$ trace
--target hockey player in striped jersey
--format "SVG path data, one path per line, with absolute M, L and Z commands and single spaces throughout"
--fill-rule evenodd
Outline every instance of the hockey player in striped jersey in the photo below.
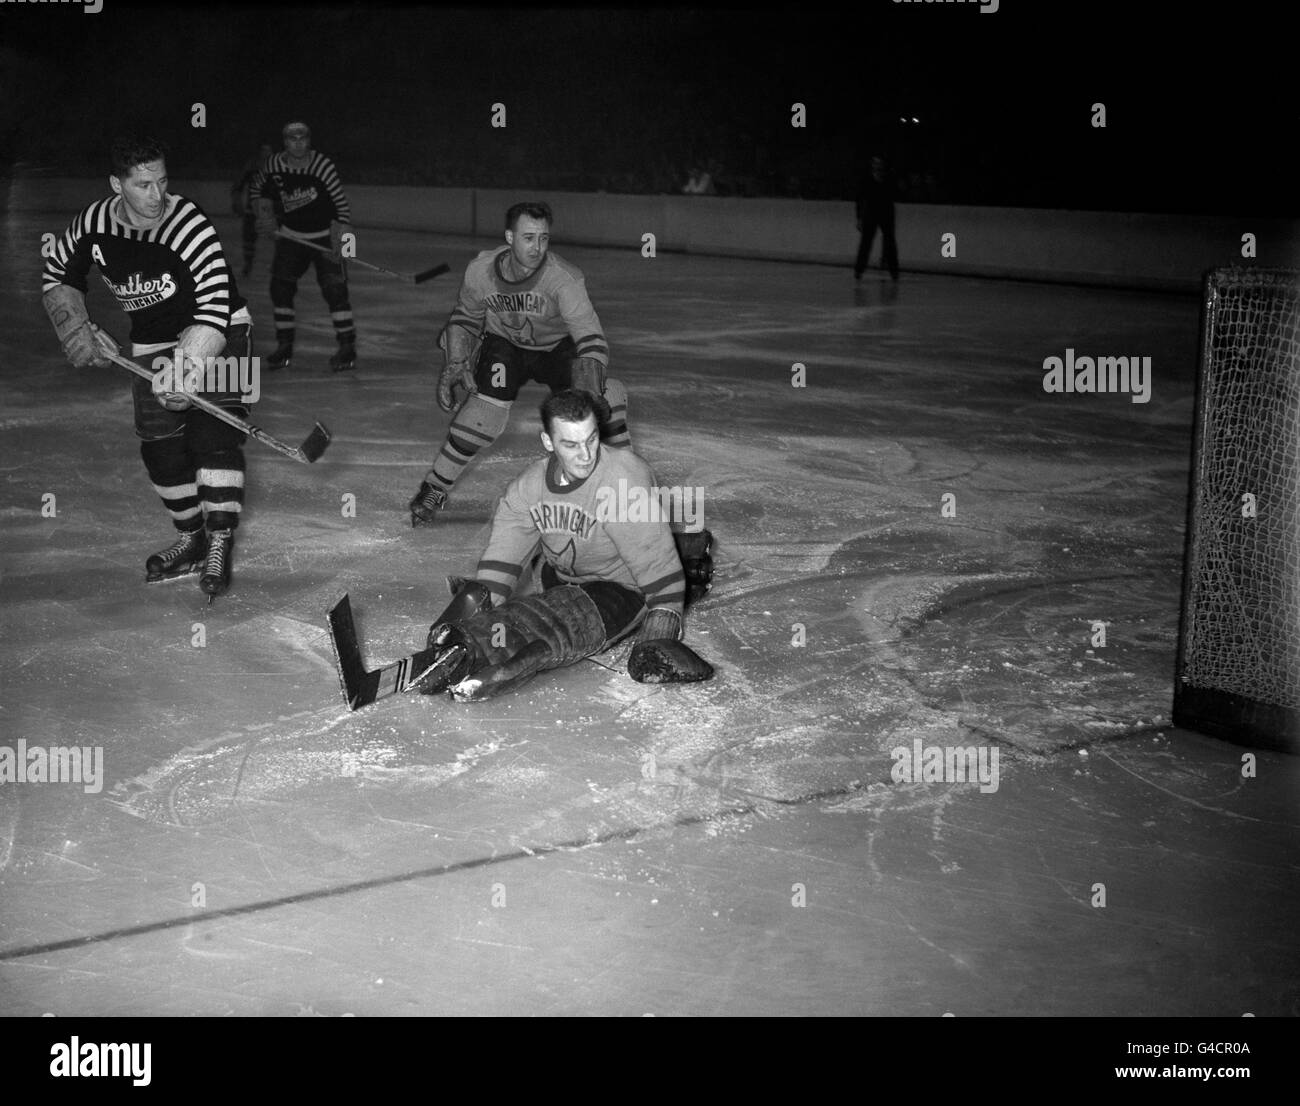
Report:
M 479 561 L 474 582 L 453 580 L 453 601 L 429 630 L 428 648 L 441 651 L 418 685 L 426 695 L 447 690 L 458 700 L 481 700 L 519 687 L 538 672 L 574 663 L 638 632 L 628 663 L 628 673 L 641 682 L 690 682 L 711 678 L 714 670 L 680 639 L 688 579 L 698 584 L 705 569 L 711 578 L 707 531 L 703 543 L 707 564 L 698 560 L 685 572 L 668 520 L 651 512 L 626 512 L 630 489 L 641 489 L 643 502 L 652 497 L 654 478 L 648 465 L 628 449 L 603 449 L 594 397 L 587 391 L 567 390 L 552 395 L 542 407 L 542 442 L 549 456 L 532 463 L 507 489 L 496 509 L 488 544 Z M 520 582 L 539 553 L 541 593 L 515 597 Z
M 292 360 L 296 327 L 294 303 L 299 279 L 314 263 L 319 287 L 329 309 L 338 346 L 329 363 L 334 372 L 356 368 L 356 333 L 346 274 L 341 255 L 342 237 L 351 225 L 351 209 L 333 161 L 311 148 L 311 131 L 303 122 L 290 122 L 283 129 L 284 151 L 273 155 L 254 176 L 248 193 L 258 210 L 258 225 L 263 232 L 274 233 L 277 229 L 318 246 L 332 248 L 333 257 L 283 237 L 277 237 L 272 261 L 270 295 L 274 310 L 277 347 L 266 363 L 271 370 L 288 368 Z
M 69 360 L 76 368 L 109 365 L 103 351 L 116 345 L 89 318 L 84 301 L 92 265 L 130 319 L 131 354 L 156 368 L 159 356 L 174 357 L 175 374 L 158 380 L 179 379 L 243 418 L 248 414 L 238 390 L 206 387 L 229 382 L 208 372 L 216 358 L 249 358 L 251 320 L 212 222 L 193 201 L 167 191 L 166 147 L 152 139 L 123 138 L 112 146 L 111 197 L 91 203 L 72 220 L 47 260 L 43 275 L 43 304 Z M 244 434 L 191 405 L 183 392 L 154 390 L 149 381 L 133 377 L 134 418 L 144 466 L 179 535 L 176 543 L 146 560 L 147 580 L 159 580 L 201 569 L 200 586 L 210 596 L 225 592 L 229 582 L 234 532 L 239 522 L 245 488 Z
M 608 346 L 579 269 L 548 250 L 553 214 L 546 203 L 529 202 L 512 205 L 505 217 L 505 247 L 482 252 L 468 265 L 456 305 L 438 340 L 446 358 L 438 386 L 438 402 L 443 411 L 456 411 L 444 444 L 409 505 L 413 527 L 431 523 L 468 463 L 504 432 L 512 405 L 523 385 L 531 379 L 547 385 L 553 393 L 571 387 L 590 391 L 597 399 L 603 444 L 615 448 L 630 448 L 626 391 L 620 381 L 607 377 Z M 457 411 L 458 390 L 467 392 Z

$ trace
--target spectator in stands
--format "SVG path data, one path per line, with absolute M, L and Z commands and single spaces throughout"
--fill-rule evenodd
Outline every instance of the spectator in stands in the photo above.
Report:
M 696 167 L 692 167 L 689 172 L 688 180 L 682 188 L 682 193 L 690 195 L 710 195 L 715 193 L 711 174 L 706 170 Z

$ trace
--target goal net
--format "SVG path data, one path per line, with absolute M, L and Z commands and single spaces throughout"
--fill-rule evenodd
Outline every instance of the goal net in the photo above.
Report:
M 1240 743 L 1300 752 L 1300 270 L 1260 270 L 1219 269 L 1207 274 L 1203 311 L 1183 596 L 1173 717 L 1175 724 Z

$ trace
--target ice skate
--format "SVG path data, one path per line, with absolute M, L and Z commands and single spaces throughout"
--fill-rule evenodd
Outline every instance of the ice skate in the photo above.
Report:
M 293 343 L 281 341 L 274 352 L 266 359 L 266 366 L 269 371 L 276 371 L 289 368 L 292 362 L 293 350 Z
M 199 583 L 201 588 L 209 597 L 210 601 L 227 590 L 229 585 L 233 545 L 233 534 L 229 529 L 211 532 L 208 547 L 207 556 Z
M 146 562 L 146 582 L 153 583 L 178 578 L 201 570 L 208 548 L 207 535 L 203 528 L 191 531 L 180 532 L 173 545 L 149 556 Z
M 438 512 L 445 507 L 447 497 L 445 491 L 426 481 L 422 481 L 418 491 L 409 504 L 412 526 L 431 525 L 435 520 Z
M 329 366 L 332 372 L 350 371 L 356 368 L 356 351 L 354 342 L 340 342 L 337 351 L 330 357 Z

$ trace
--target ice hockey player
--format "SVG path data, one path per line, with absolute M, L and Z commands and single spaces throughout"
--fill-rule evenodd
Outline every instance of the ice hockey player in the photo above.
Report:
M 472 581 L 452 580 L 453 600 L 429 630 L 428 647 L 442 650 L 418 686 L 426 695 L 448 690 L 455 700 L 482 700 L 519 687 L 540 671 L 570 664 L 604 650 L 636 631 L 628 665 L 629 675 L 640 682 L 690 682 L 710 679 L 714 669 L 681 640 L 683 609 L 689 583 L 693 596 L 707 592 L 712 575 L 709 532 L 686 535 L 689 563 L 683 564 L 666 517 L 619 517 L 619 489 L 655 487 L 651 468 L 630 450 L 602 448 L 595 397 L 585 391 L 567 390 L 552 395 L 542 407 L 542 441 L 547 453 L 512 482 L 497 505 L 488 543 Z M 539 592 L 527 595 L 521 581 L 540 551 Z
M 350 229 L 351 209 L 333 161 L 311 147 L 311 131 L 304 122 L 289 122 L 283 129 L 284 151 L 274 154 L 254 176 L 248 194 L 258 210 L 258 227 L 264 233 L 275 233 L 277 227 L 307 242 L 334 250 L 332 256 L 284 237 L 277 237 L 272 261 L 270 295 L 274 310 L 277 350 L 265 361 L 269 370 L 285 369 L 291 364 L 295 339 L 295 298 L 299 279 L 314 263 L 318 285 L 328 307 L 338 345 L 328 364 L 335 373 L 356 368 L 356 333 L 342 253 L 342 236 Z
M 93 264 L 130 320 L 131 355 L 153 369 L 160 355 L 174 355 L 186 365 L 179 379 L 203 390 L 206 398 L 245 418 L 248 413 L 239 393 L 202 387 L 215 379 L 207 370 L 215 357 L 250 357 L 251 319 L 212 222 L 193 201 L 167 191 L 166 148 L 154 139 L 129 137 L 117 140 L 112 148 L 111 196 L 91 203 L 72 220 L 47 260 L 43 275 L 43 304 L 69 361 L 77 368 L 109 365 L 103 351 L 117 345 L 89 319 L 85 301 L 88 273 Z M 135 426 L 145 467 L 179 534 L 175 544 L 147 558 L 146 575 L 151 582 L 200 570 L 199 587 L 212 597 L 229 587 L 234 533 L 240 518 L 245 486 L 244 433 L 195 408 L 181 391 L 155 391 L 148 380 L 132 379 Z
M 413 526 L 432 524 L 464 469 L 481 450 L 491 445 L 505 429 L 512 405 L 523 385 L 531 379 L 548 386 L 553 393 L 573 386 L 596 396 L 603 444 L 612 448 L 628 448 L 627 393 L 620 381 L 607 377 L 608 347 L 580 270 L 549 250 L 552 210 L 543 202 L 514 204 L 505 214 L 505 246 L 482 252 L 467 267 L 457 303 L 437 342 L 446 356 L 436 394 L 442 411 L 456 411 L 442 448 L 409 505 Z
M 250 197 L 250 186 L 257 172 L 273 154 L 270 144 L 262 143 L 257 156 L 246 163 L 239 178 L 231 187 L 231 201 L 233 213 L 240 219 L 243 262 L 242 276 L 247 277 L 251 275 L 255 257 L 257 237 L 257 211 Z

